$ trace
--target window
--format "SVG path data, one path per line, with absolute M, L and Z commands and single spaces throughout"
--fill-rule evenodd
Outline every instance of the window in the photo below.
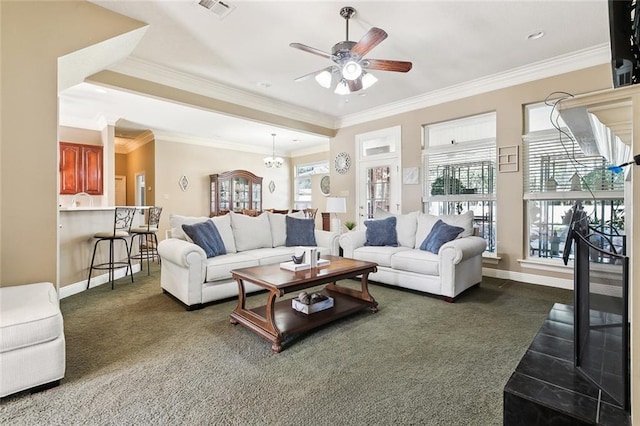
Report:
M 312 204 L 312 176 L 316 174 L 324 174 L 329 173 L 329 162 L 319 162 L 316 163 L 297 165 L 295 170 L 294 191 L 294 209 L 301 210 L 307 208 L 311 208 Z
M 526 205 L 528 232 L 528 258 L 561 259 L 571 218 L 571 209 L 575 201 L 581 201 L 592 227 L 606 234 L 613 235 L 624 235 L 624 173 L 615 174 L 606 168 L 609 162 L 604 156 L 597 154 L 585 155 L 580 146 L 570 134 L 566 125 L 551 106 L 543 104 L 526 106 L 527 132 L 523 138 L 524 164 L 524 197 Z M 551 118 L 555 121 L 562 131 L 553 128 Z M 612 238 L 613 244 L 621 243 L 621 238 Z
M 495 143 L 496 120 L 495 112 L 457 120 L 425 126 L 425 150 L 423 154 L 423 160 L 425 172 L 424 181 L 424 191 L 425 211 L 431 214 L 459 214 L 470 209 L 474 214 L 474 226 L 478 229 L 479 235 L 487 241 L 487 252 L 496 253 L 496 204 L 495 200 L 496 188 L 495 163 L 496 153 Z

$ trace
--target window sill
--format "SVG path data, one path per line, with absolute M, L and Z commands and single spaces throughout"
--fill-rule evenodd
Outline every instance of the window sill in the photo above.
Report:
M 488 253 L 486 252 L 482 254 L 482 262 L 486 264 L 497 265 L 501 259 L 501 257 L 494 253 Z

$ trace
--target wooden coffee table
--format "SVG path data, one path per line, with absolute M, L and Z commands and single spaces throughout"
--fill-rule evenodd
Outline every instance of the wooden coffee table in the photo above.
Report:
M 327 255 L 330 265 L 294 272 L 280 268 L 278 264 L 252 267 L 232 270 L 232 276 L 237 281 L 239 289 L 238 304 L 230 316 L 231 323 L 235 325 L 239 323 L 272 343 L 272 350 L 277 353 L 281 352 L 283 341 L 289 336 L 311 330 L 353 313 L 368 309 L 373 313 L 377 312 L 378 304 L 368 290 L 368 274 L 377 271 L 377 263 L 362 261 Z M 334 307 L 311 314 L 305 314 L 292 309 L 290 299 L 281 300 L 276 302 L 276 298 L 297 291 L 328 283 L 321 292 L 334 298 Z M 269 291 L 267 305 L 251 309 L 246 308 L 245 281 L 264 288 Z M 336 282 L 343 279 L 354 278 L 361 275 L 361 285 L 359 290 L 338 286 Z

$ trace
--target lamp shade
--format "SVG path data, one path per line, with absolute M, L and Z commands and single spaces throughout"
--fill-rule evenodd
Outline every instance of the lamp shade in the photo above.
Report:
M 346 213 L 346 198 L 342 197 L 327 197 L 326 211 L 329 213 Z

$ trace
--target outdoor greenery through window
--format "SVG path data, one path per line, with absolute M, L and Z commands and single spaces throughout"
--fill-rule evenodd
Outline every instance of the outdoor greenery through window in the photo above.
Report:
M 329 163 L 327 161 L 300 165 L 296 166 L 294 186 L 294 209 L 300 210 L 312 207 L 312 176 L 318 174 L 325 174 L 329 173 Z
M 615 235 L 609 240 L 601 239 L 604 250 L 618 252 L 622 243 L 622 238 L 616 236 L 624 235 L 624 173 L 615 174 L 606 168 L 611 164 L 603 155 L 585 155 L 577 142 L 570 136 L 568 128 L 560 118 L 552 115 L 554 107 L 543 104 L 537 104 L 526 107 L 527 126 L 529 130 L 523 139 L 524 167 L 524 197 L 527 208 L 528 240 L 528 254 L 529 258 L 560 259 L 562 256 L 571 219 L 571 208 L 576 201 L 580 201 L 588 218 L 591 227 L 607 235 Z M 554 129 L 550 117 L 552 117 L 562 131 Z M 573 248 L 569 258 L 573 258 Z
M 425 126 L 425 149 L 423 158 L 425 173 L 424 189 L 425 211 L 433 215 L 448 214 L 458 214 L 470 210 L 474 212 L 474 223 L 479 235 L 487 241 L 487 252 L 496 253 L 496 171 L 495 112 L 463 119 Z

